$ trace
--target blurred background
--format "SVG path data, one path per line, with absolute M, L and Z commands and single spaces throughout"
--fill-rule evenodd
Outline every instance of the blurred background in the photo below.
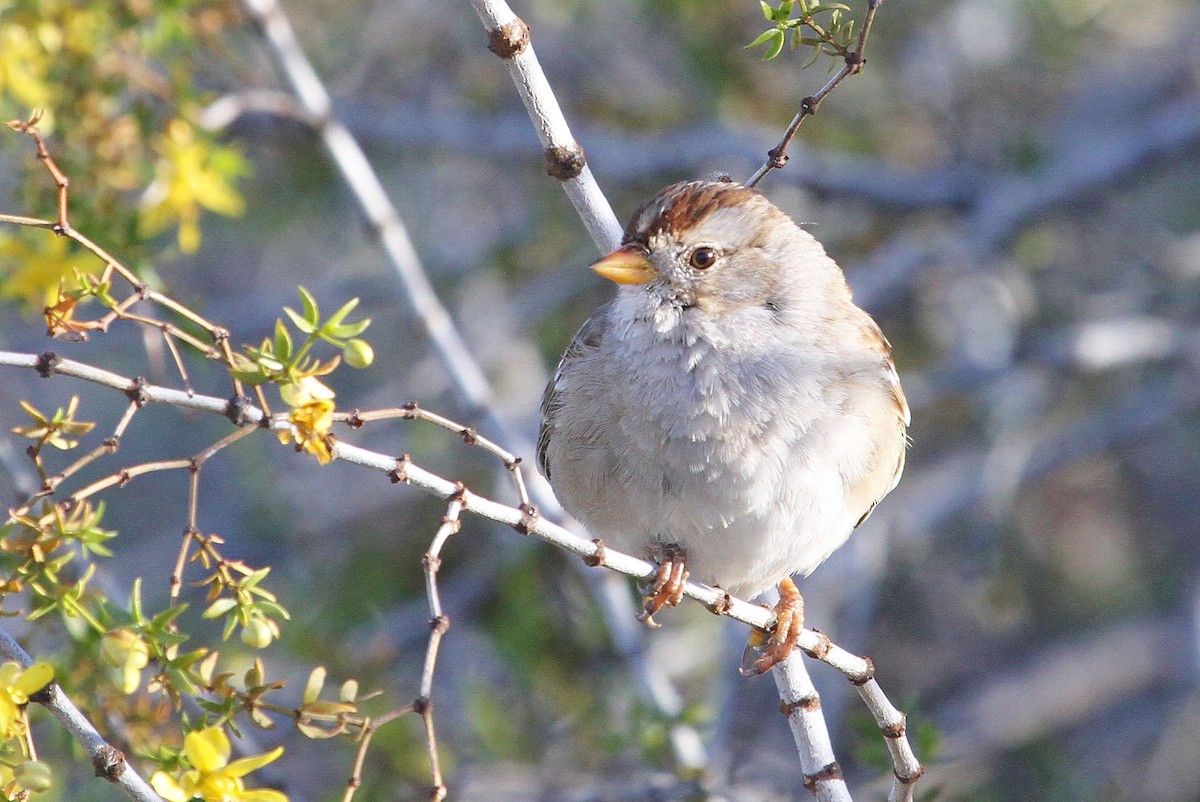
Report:
M 802 584 L 809 624 L 875 663 L 882 688 L 906 713 L 927 772 L 917 796 L 969 800 L 1200 800 L 1200 775 L 1200 6 L 1190 0 L 1135 4 L 1113 0 L 890 0 L 877 14 L 864 74 L 848 79 L 801 128 L 787 165 L 759 188 L 821 240 L 891 340 L 914 414 L 905 479 L 845 548 Z M 682 708 L 671 716 L 645 702 L 575 559 L 470 515 L 444 554 L 442 598 L 452 619 L 435 681 L 437 727 L 452 798 L 471 800 L 807 800 L 772 680 L 737 676 L 745 630 L 686 603 L 643 637 L 648 660 L 675 684 Z M 585 266 L 598 255 L 557 183 L 546 176 L 538 138 L 468 2 L 360 2 L 286 0 L 283 4 L 343 119 L 367 149 L 439 293 L 495 387 L 498 414 L 531 442 L 542 388 L 574 330 L 613 290 Z M 750 0 L 531 0 L 514 4 L 596 177 L 622 220 L 663 185 L 718 170 L 747 179 L 806 97 L 827 81 L 828 58 L 802 71 L 802 59 L 743 49 L 765 26 Z M 440 502 L 347 465 L 322 466 L 251 437 L 206 468 L 200 500 L 203 530 L 223 534 L 233 555 L 274 567 L 271 586 L 296 616 L 264 659 L 295 686 L 317 662 L 400 705 L 416 696 L 428 630 L 420 560 L 443 514 Z M 303 283 L 330 309 L 357 295 L 370 318 L 375 367 L 334 376 L 340 408 L 380 409 L 411 400 L 494 435 L 454 392 L 353 202 L 309 128 L 295 121 L 251 110 L 226 131 L 253 169 L 238 185 L 246 203 L 240 217 L 205 217 L 198 251 L 144 259 L 171 294 L 231 329 L 235 343 L 258 343 Z M 160 474 L 111 495 L 108 524 L 121 531 L 104 572 L 118 599 L 138 574 L 161 605 L 186 517 L 186 478 Z M 494 460 L 451 434 L 419 423 L 382 423 L 339 436 L 416 462 L 503 501 L 515 501 Z M 857 798 L 883 798 L 891 775 L 881 739 L 851 685 L 826 665 L 812 664 L 837 753 Z M 284 88 L 273 62 L 236 6 L 224 7 L 218 42 L 171 76 L 222 96 Z M 429 779 L 418 721 L 394 722 L 376 736 L 356 799 L 425 799 Z M 254 737 L 289 747 L 271 776 L 295 800 L 340 799 L 354 745 L 308 741 L 284 729 Z M 194 453 L 227 431 L 227 424 L 150 408 L 124 439 L 120 464 Z M 17 400 L 64 405 L 72 392 L 87 392 L 84 415 L 112 429 L 124 400 L 10 370 L 0 385 L 0 425 L 23 424 Z M 129 327 L 83 345 L 53 344 L 58 352 L 171 385 L 179 381 Z M 0 186 L 6 212 L 50 214 L 53 200 L 22 136 L 0 141 Z M 49 348 L 39 321 L 11 303 L 3 308 L 2 348 L 35 352 Z M 671 725 L 695 726 L 706 747 L 703 772 L 680 772 L 669 746 Z M 21 442 L 7 441 L 2 491 L 12 500 L 22 488 Z M 72 799 L 118 798 L 83 772 L 53 793 Z M 118 234 L 99 213 L 80 228 L 103 244 Z M 224 395 L 218 375 L 195 365 L 198 391 Z M 72 173 L 72 192 L 86 197 L 93 179 Z

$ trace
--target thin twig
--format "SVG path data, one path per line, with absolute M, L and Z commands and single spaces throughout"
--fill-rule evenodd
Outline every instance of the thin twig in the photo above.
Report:
M 440 526 L 423 559 L 427 596 L 431 614 L 430 625 L 431 632 L 427 647 L 418 697 L 413 706 L 423 720 L 433 785 L 432 802 L 440 802 L 448 792 L 441 773 L 433 715 L 433 680 L 441 639 L 450 627 L 450 620 L 442 608 L 437 582 L 438 571 L 441 565 L 441 550 L 450 537 L 461 529 L 460 515 L 464 507 L 462 493 L 450 498 Z M 460 490 L 465 492 L 465 488 L 460 484 Z
M 798 749 L 805 785 L 821 802 L 851 802 L 851 796 L 842 775 L 842 771 L 834 755 L 830 738 L 821 709 L 819 696 L 798 653 L 794 652 L 771 672 L 781 698 L 780 711 L 786 716 Z
M 472 427 L 465 426 L 436 413 L 423 409 L 415 402 L 408 402 L 403 407 L 362 412 L 355 410 L 348 413 L 335 414 L 335 419 L 355 427 L 369 422 L 390 419 L 417 420 L 428 422 L 459 435 L 467 445 L 478 446 L 499 459 L 512 479 L 520 508 L 533 508 L 521 470 L 522 459 L 482 435 Z
M 848 77 L 862 71 L 866 63 L 865 56 L 867 41 L 874 17 L 883 0 L 869 0 L 855 50 L 845 55 L 843 65 L 818 92 L 802 99 L 799 110 L 788 125 L 779 143 L 768 152 L 768 159 L 746 182 L 746 186 L 754 187 L 772 170 L 781 169 L 788 160 L 787 150 L 799 127 L 807 117 L 816 114 L 822 102 Z

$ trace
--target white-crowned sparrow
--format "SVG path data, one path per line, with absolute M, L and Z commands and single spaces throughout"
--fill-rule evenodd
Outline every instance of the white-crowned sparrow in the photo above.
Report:
M 810 573 L 841 545 L 897 482 L 903 468 L 909 412 L 885 339 L 876 323 L 853 303 L 842 272 L 817 241 L 754 189 L 720 180 L 684 182 L 666 188 L 633 215 L 620 248 L 591 266 L 621 286 L 615 299 L 591 315 L 571 342 L 543 398 L 538 460 L 564 507 L 607 545 L 658 561 L 661 571 L 645 602 L 644 618 L 679 600 L 683 578 L 690 577 L 751 598 L 779 582 L 783 599 L 771 651 L 758 660 L 755 671 L 765 670 L 789 652 L 799 631 L 798 594 L 789 576 Z

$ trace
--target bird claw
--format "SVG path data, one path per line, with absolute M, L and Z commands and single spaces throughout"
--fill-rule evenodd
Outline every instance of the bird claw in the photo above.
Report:
M 762 674 L 787 659 L 796 646 L 804 625 L 804 610 L 803 599 L 791 578 L 786 578 L 779 585 L 780 598 L 774 609 L 776 622 L 770 633 L 757 629 L 752 632 L 742 656 L 739 673 L 746 677 Z
M 655 578 L 648 589 L 644 590 L 643 612 L 636 617 L 650 628 L 657 628 L 662 626 L 652 619 L 665 606 L 676 607 L 682 599 L 684 585 L 689 575 L 686 566 L 686 558 L 683 552 L 675 549 L 664 549 Z

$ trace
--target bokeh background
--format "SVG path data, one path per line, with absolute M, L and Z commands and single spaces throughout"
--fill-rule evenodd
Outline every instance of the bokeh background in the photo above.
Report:
M 801 129 L 787 165 L 760 188 L 823 241 L 891 340 L 914 413 L 906 477 L 849 544 L 803 584 L 810 624 L 875 663 L 883 689 L 905 710 L 929 771 L 918 791 L 961 800 L 1200 800 L 1200 140 L 1200 6 L 1191 0 L 1133 3 L 1116 0 L 888 0 L 877 15 L 865 73 L 847 81 Z M 471 516 L 445 553 L 442 596 L 451 617 L 435 684 L 441 747 L 453 798 L 468 800 L 808 799 L 772 681 L 736 675 L 745 632 L 690 604 L 663 616 L 664 628 L 644 635 L 647 658 L 677 686 L 684 720 L 703 734 L 708 768 L 700 779 L 677 771 L 667 739 L 671 718 L 644 702 L 627 661 L 615 652 L 592 588 L 574 559 Z M 598 255 L 555 181 L 547 177 L 536 137 L 468 2 L 287 0 L 284 6 L 345 121 L 368 150 L 437 288 L 496 389 L 498 414 L 532 440 L 541 388 L 575 328 L 613 289 L 585 268 Z M 765 63 L 744 45 L 764 28 L 757 4 L 748 0 L 530 0 L 515 5 L 597 178 L 622 219 L 664 184 L 717 171 L 748 178 L 804 98 L 825 83 L 828 59 L 804 70 L 796 56 Z M 428 629 L 420 559 L 443 514 L 437 501 L 342 464 L 325 467 L 254 437 L 205 470 L 201 526 L 225 536 L 234 555 L 274 567 L 273 586 L 296 617 L 266 656 L 274 672 L 298 684 L 314 662 L 402 704 L 416 695 Z M 354 204 L 310 130 L 297 122 L 254 111 L 238 117 L 227 132 L 253 163 L 240 218 L 206 218 L 199 251 L 153 264 L 166 288 L 246 343 L 258 342 L 302 283 L 330 307 L 361 296 L 377 365 L 335 377 L 341 408 L 386 408 L 411 400 L 472 425 L 482 417 L 456 397 Z M 185 478 L 155 475 L 111 496 L 109 523 L 122 531 L 105 574 L 118 597 L 137 574 L 160 602 L 185 519 Z M 397 455 L 511 501 L 494 461 L 444 431 L 408 423 L 371 425 L 346 438 Z M 838 755 L 859 798 L 882 798 L 889 778 L 880 740 L 851 686 L 828 667 L 813 664 Z M 196 55 L 191 80 L 219 94 L 283 88 L 272 60 L 236 10 L 221 33 L 227 49 Z M 369 754 L 359 800 L 424 799 L 429 778 L 416 719 L 385 727 Z M 309 742 L 283 731 L 254 736 L 289 748 L 270 776 L 296 800 L 340 799 L 353 745 Z M 122 447 L 122 463 L 193 453 L 226 431 L 224 423 L 148 409 Z M 60 352 L 170 384 L 174 377 L 137 332 L 124 330 Z M 0 384 L 0 424 L 21 424 L 18 399 L 62 404 L 77 387 L 10 372 Z M 49 194 L 30 202 L 20 168 L 29 144 L 14 134 L 0 143 L 4 211 L 48 213 Z M 39 321 L 3 307 L 3 348 L 44 351 Z M 117 798 L 83 773 L 52 793 L 71 799 Z M 20 443 L 8 441 L 2 489 L 11 500 L 21 486 Z M 123 403 L 86 390 L 95 420 L 116 422 Z M 197 366 L 197 389 L 222 394 L 220 379 Z M 74 193 L 89 193 L 88 176 L 72 176 Z M 105 243 L 101 220 L 84 232 Z

